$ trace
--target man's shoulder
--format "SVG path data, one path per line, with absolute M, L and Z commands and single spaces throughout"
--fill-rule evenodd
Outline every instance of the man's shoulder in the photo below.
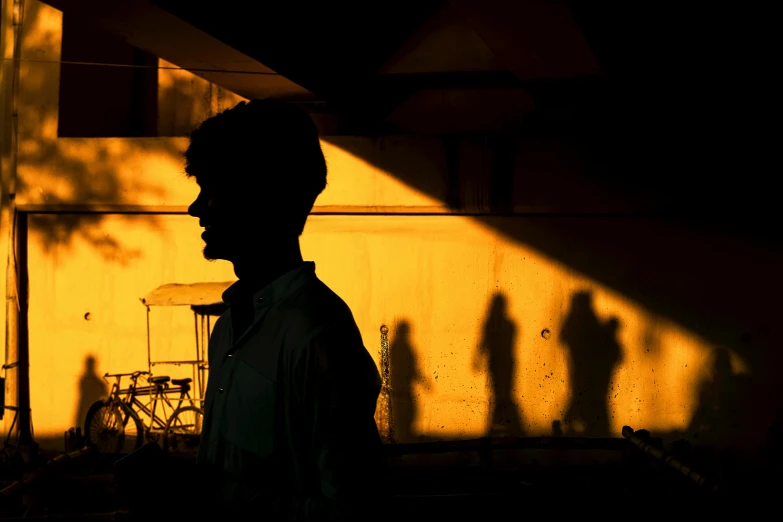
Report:
M 375 363 L 365 347 L 360 330 L 349 307 L 345 301 L 322 281 L 315 278 L 305 288 L 281 307 L 282 320 L 288 341 L 286 351 L 292 362 L 299 360 L 303 357 L 313 361 L 317 360 L 319 368 L 334 372 L 347 372 L 352 382 L 366 382 L 371 391 L 380 386 L 380 378 Z
M 301 332 L 315 332 L 327 327 L 355 329 L 356 325 L 352 312 L 346 302 L 321 280 L 314 277 L 293 295 L 277 308 L 282 320 L 286 325 L 296 329 Z
M 357 380 L 362 375 L 367 377 L 371 389 L 379 383 L 380 379 L 374 362 L 366 349 L 358 326 L 349 307 L 341 297 L 319 279 L 314 278 L 298 292 L 279 307 L 280 320 L 286 333 L 284 347 L 289 361 L 293 362 L 303 357 L 318 360 L 322 364 L 348 372 Z
M 214 324 L 212 328 L 211 337 L 219 336 L 226 333 L 226 329 L 231 323 L 230 313 L 230 309 L 220 314 L 215 320 Z

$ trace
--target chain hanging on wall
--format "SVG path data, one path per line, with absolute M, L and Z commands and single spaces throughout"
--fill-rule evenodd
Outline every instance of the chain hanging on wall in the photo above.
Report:
M 381 389 L 377 405 L 375 419 L 381 437 L 385 443 L 394 443 L 394 427 L 391 396 L 392 392 L 390 377 L 390 368 L 389 341 L 388 337 L 389 329 L 386 325 L 381 325 L 380 330 L 381 337 L 380 361 Z

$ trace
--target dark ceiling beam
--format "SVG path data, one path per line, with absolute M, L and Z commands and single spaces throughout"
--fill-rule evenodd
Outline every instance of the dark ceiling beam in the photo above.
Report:
M 348 117 L 349 125 L 356 129 L 371 133 L 382 133 L 388 130 L 385 121 L 394 109 L 418 92 L 430 90 L 516 88 L 520 86 L 515 76 L 507 71 L 473 71 L 467 72 L 416 73 L 412 74 L 378 74 L 365 81 L 366 94 L 364 99 L 358 98 L 354 101 L 356 109 Z
M 334 105 L 356 110 L 378 99 L 368 84 L 379 67 L 388 60 L 419 26 L 444 4 L 444 0 L 399 0 L 385 11 L 368 2 L 268 2 L 248 3 L 240 8 L 229 6 L 217 10 L 212 4 L 167 0 L 153 0 L 154 4 L 230 46 L 268 66 Z
M 467 98 L 487 101 L 484 93 L 517 91 L 521 100 L 532 100 L 538 118 L 543 117 L 545 122 L 549 117 L 573 119 L 575 124 L 593 118 L 606 108 L 609 102 L 610 92 L 603 76 L 521 81 L 510 71 L 476 72 L 404 74 L 394 74 L 378 75 L 373 81 L 373 92 L 381 93 L 373 105 L 373 112 L 364 114 L 364 118 L 350 120 L 358 131 L 373 133 L 395 132 L 385 122 L 391 113 L 409 100 L 431 91 L 449 92 L 462 91 L 476 91 Z M 464 109 L 454 106 L 457 113 Z
M 106 31 L 124 38 L 129 44 L 158 56 L 209 81 L 248 98 L 273 96 L 285 99 L 310 99 L 315 97 L 310 91 L 262 63 L 255 57 L 246 54 L 148 1 L 140 0 L 109 1 L 103 0 L 42 0 L 46 3 L 72 16 L 76 16 Z
M 404 87 L 379 78 L 378 71 L 416 31 L 446 5 L 446 0 L 397 0 L 391 9 L 381 10 L 371 3 L 362 2 L 264 3 L 248 4 L 238 11 L 230 6 L 217 10 L 210 5 L 169 0 L 152 0 L 155 4 L 245 54 L 253 57 L 316 94 L 325 105 L 306 107 L 324 132 L 332 134 L 382 134 L 388 131 L 383 118 L 407 96 L 413 83 L 411 78 L 399 80 Z M 447 79 L 430 79 L 441 82 Z
M 377 90 L 404 91 L 409 92 L 424 89 L 474 88 L 478 89 L 483 88 L 519 87 L 521 84 L 514 74 L 508 71 L 467 71 L 461 72 L 419 73 L 403 74 L 384 74 L 374 77 L 371 83 Z
M 398 74 L 388 74 L 375 76 L 372 84 L 376 91 L 406 96 L 418 91 L 432 89 L 479 89 L 524 88 L 540 108 L 578 108 L 595 104 L 604 88 L 605 81 L 602 76 L 598 76 L 520 81 L 511 71 L 473 71 L 465 72 Z

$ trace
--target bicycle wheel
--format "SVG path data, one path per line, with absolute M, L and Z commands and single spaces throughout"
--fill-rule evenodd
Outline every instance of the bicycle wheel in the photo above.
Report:
M 179 408 L 173 412 L 167 423 L 164 439 L 164 443 L 163 447 L 165 451 L 180 453 L 197 453 L 203 424 L 204 410 L 193 406 L 187 406 Z
M 94 445 L 102 453 L 122 453 L 129 452 L 141 447 L 143 440 L 143 428 L 139 419 L 129 413 L 116 402 L 106 402 L 101 400 L 92 404 L 85 418 L 84 434 L 87 444 Z

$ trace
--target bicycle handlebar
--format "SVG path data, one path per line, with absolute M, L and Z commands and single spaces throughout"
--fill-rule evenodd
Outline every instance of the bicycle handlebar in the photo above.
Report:
M 151 374 L 150 373 L 149 371 L 134 371 L 136 372 L 126 373 L 122 373 L 112 374 L 108 373 L 104 374 L 104 378 L 111 377 L 117 377 L 130 376 L 137 377 L 141 375 L 147 374 Z

